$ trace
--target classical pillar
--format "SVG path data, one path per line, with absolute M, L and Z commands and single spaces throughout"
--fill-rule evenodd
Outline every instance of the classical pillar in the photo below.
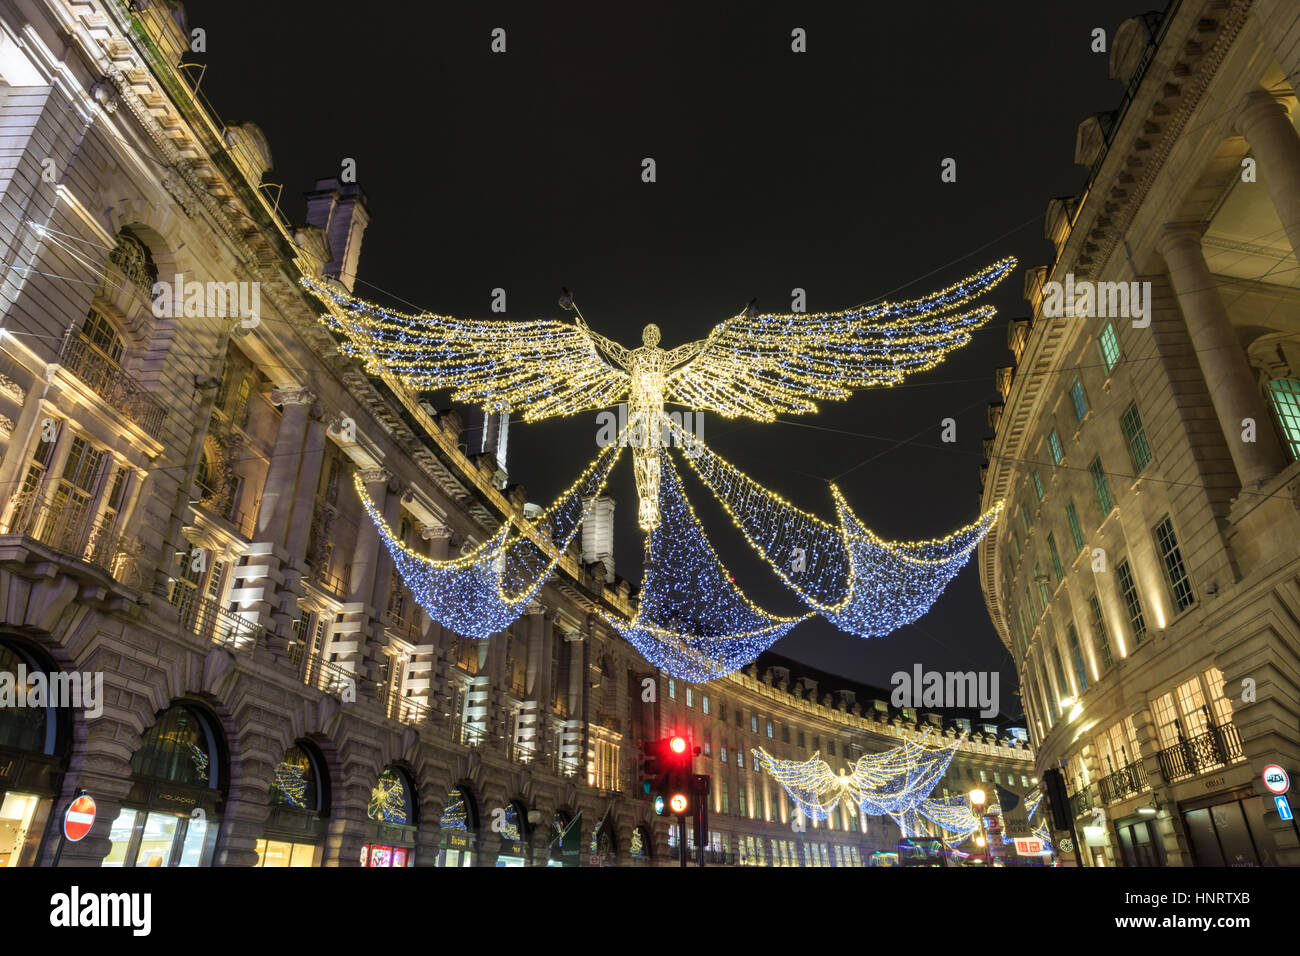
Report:
M 1172 284 L 1225 439 L 1244 490 L 1253 491 L 1285 467 L 1285 458 L 1272 426 L 1269 412 L 1256 386 L 1255 377 L 1228 316 L 1215 280 L 1204 258 L 1201 247 L 1202 224 L 1169 224 L 1157 243 L 1157 251 L 1166 260 Z M 1243 419 L 1255 421 L 1255 442 L 1242 441 Z
M 1285 106 L 1264 88 L 1257 88 L 1246 95 L 1236 122 L 1237 128 L 1249 143 L 1254 153 L 1260 175 L 1290 241 L 1293 257 L 1300 261 L 1300 138 Z
M 358 532 L 352 558 L 349 580 L 349 600 L 353 603 L 368 604 L 372 599 L 377 560 L 381 542 L 377 530 L 368 515 L 363 515 L 359 522 Z M 368 494 L 379 512 L 386 515 L 386 508 L 390 473 L 382 468 L 363 470 L 362 478 Z
M 293 507 L 294 488 L 302 460 L 306 424 L 309 410 L 316 400 L 316 396 L 303 387 L 280 387 L 272 392 L 272 401 L 282 405 L 283 411 L 277 431 L 271 460 L 265 480 L 257 517 L 254 538 L 256 542 L 270 542 L 277 547 L 284 546 Z
M 326 426 L 322 418 L 322 407 L 317 403 L 311 407 L 306 427 L 306 435 L 292 508 L 292 519 L 285 542 L 290 562 L 296 565 L 303 565 L 324 457 L 326 440 Z

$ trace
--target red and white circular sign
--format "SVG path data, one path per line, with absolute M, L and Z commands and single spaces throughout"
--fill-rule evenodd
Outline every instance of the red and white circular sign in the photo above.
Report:
M 1272 794 L 1283 795 L 1289 790 L 1289 778 L 1285 770 L 1280 765 L 1268 765 L 1263 770 L 1262 777 L 1266 787 Z
M 64 827 L 64 834 L 66 839 L 71 842 L 78 842 L 87 835 L 95 822 L 96 808 L 95 801 L 88 795 L 84 794 L 73 800 L 65 814 Z

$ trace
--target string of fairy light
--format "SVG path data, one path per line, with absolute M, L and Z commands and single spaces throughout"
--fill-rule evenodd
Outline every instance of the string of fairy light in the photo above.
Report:
M 759 766 L 776 780 L 805 815 L 817 820 L 825 820 L 846 800 L 867 815 L 889 815 L 896 818 L 915 808 L 928 797 L 947 771 L 956 751 L 957 743 L 931 748 L 917 741 L 908 741 L 898 748 L 862 756 L 850 769 L 836 775 L 818 753 L 803 761 L 777 759 L 758 747 L 752 751 Z
M 993 316 L 992 306 L 965 307 L 1012 272 L 1016 261 L 1008 257 L 927 297 L 836 312 L 761 314 L 748 310 L 715 326 L 706 338 L 670 351 L 658 348 L 658 329 L 648 325 L 639 349 L 627 349 L 590 330 L 584 322 L 467 320 L 430 313 L 408 314 L 356 298 L 336 284 L 305 276 L 302 284 L 329 306 L 321 321 L 342 335 L 341 351 L 359 358 L 368 373 L 390 376 L 413 390 L 451 389 L 454 400 L 517 413 L 527 422 L 609 406 L 623 400 L 660 415 L 668 397 L 700 410 L 770 422 L 779 413 L 817 411 L 816 400 L 845 400 L 855 388 L 896 385 L 909 375 L 932 368 Z M 809 608 L 804 614 L 781 618 L 758 607 L 739 590 L 709 542 L 668 455 L 654 441 L 634 448 L 642 528 L 646 531 L 649 562 L 634 618 L 607 620 L 645 656 L 671 676 L 692 681 L 712 680 L 747 664 L 802 620 L 819 613 L 848 633 L 868 638 L 888 633 L 926 613 L 1000 514 L 1001 504 L 945 538 L 914 542 L 886 542 L 867 529 L 832 485 L 838 525 L 804 513 L 736 469 L 666 417 L 663 423 L 692 450 L 688 463 L 753 548 Z M 512 623 L 549 577 L 606 483 L 624 441 L 606 447 L 531 529 L 509 517 L 489 539 L 459 558 L 439 561 L 410 550 L 388 527 L 358 477 L 356 491 L 416 601 L 435 621 L 468 638 L 487 639 Z M 537 541 L 544 525 L 555 548 Z
M 555 568 L 588 514 L 593 499 L 601 494 L 622 448 L 617 443 L 603 448 L 575 482 L 531 522 L 534 528 L 545 532 L 555 546 L 545 550 L 523 526 L 512 536 L 519 518 L 510 514 L 493 536 L 458 558 L 440 560 L 418 553 L 399 539 L 388 525 L 367 492 L 359 474 L 353 478 L 358 497 L 393 558 L 395 566 L 414 599 L 431 619 L 463 636 L 483 640 L 505 629 L 522 614 Z
M 649 557 L 637 612 L 630 622 L 606 613 L 603 617 L 650 662 L 674 677 L 691 682 L 704 682 L 741 668 L 809 615 L 782 617 L 770 614 L 753 603 L 734 583 L 734 578 L 717 556 L 682 489 L 680 478 L 670 458 L 661 448 L 660 525 L 650 533 Z

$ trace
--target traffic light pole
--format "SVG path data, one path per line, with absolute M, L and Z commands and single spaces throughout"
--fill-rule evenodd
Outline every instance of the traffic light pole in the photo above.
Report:
M 687 834 L 686 823 L 684 813 L 677 816 L 679 832 L 679 866 L 683 868 L 687 866 Z
M 696 775 L 694 779 L 695 811 L 696 843 L 699 856 L 698 864 L 702 869 L 705 865 L 705 848 L 707 843 L 708 823 L 708 808 L 707 799 L 710 789 L 710 777 L 706 775 Z

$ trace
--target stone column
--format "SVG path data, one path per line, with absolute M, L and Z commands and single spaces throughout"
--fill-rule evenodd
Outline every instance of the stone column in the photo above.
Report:
M 1300 261 L 1300 138 L 1285 106 L 1264 88 L 1258 88 L 1246 94 L 1236 124 L 1254 152 L 1259 173 L 1290 241 L 1293 257 Z
M 278 548 L 284 548 L 294 501 L 294 487 L 301 466 L 306 425 L 309 411 L 317 397 L 304 387 L 279 387 L 272 392 L 272 401 L 282 405 L 283 413 L 277 430 L 273 453 L 267 473 L 257 516 L 254 538 L 257 542 L 269 542 Z
M 1157 250 L 1164 259 L 1209 393 L 1244 490 L 1253 491 L 1285 467 L 1285 458 L 1272 426 L 1269 412 L 1256 386 L 1255 377 L 1229 319 L 1215 280 L 1200 249 L 1203 224 L 1169 224 L 1157 243 Z M 1255 442 L 1242 441 L 1243 419 L 1255 420 Z
M 322 418 L 322 407 L 317 403 L 312 406 L 306 426 L 306 434 L 292 510 L 292 518 L 286 540 L 286 550 L 293 565 L 302 565 L 304 559 L 313 516 L 316 494 L 319 485 L 326 441 L 326 426 Z
M 372 682 L 377 676 L 374 670 L 377 662 L 369 657 L 370 623 L 374 612 L 370 602 L 372 598 L 377 557 L 381 542 L 376 529 L 368 514 L 361 514 L 348 580 L 348 602 L 343 605 L 340 618 L 332 627 L 329 652 L 339 655 L 340 663 L 359 677 Z M 361 472 L 367 492 L 377 508 L 383 510 L 387 500 L 390 475 L 385 469 L 379 468 Z

